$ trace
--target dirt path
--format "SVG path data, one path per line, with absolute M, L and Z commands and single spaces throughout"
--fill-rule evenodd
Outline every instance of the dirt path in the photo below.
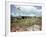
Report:
M 40 26 L 38 25 L 32 25 L 34 26 L 26 27 L 28 26 L 24 26 L 20 27 L 18 25 L 15 29 L 15 27 L 12 28 L 12 32 L 18 32 L 29 31 L 40 31 Z

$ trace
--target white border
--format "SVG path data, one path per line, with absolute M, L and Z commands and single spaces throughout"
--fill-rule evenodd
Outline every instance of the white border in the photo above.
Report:
M 44 23 L 43 22 L 44 21 L 44 18 L 43 18 L 44 16 L 43 15 L 45 14 L 43 13 L 44 12 L 44 3 L 32 3 L 33 2 L 25 3 L 25 2 L 20 3 L 20 2 L 6 2 L 6 35 L 7 37 L 21 37 L 25 35 L 33 35 L 36 34 L 37 35 L 37 33 L 43 33 L 45 30 L 44 28 L 45 28 L 44 25 L 43 25 Z M 42 31 L 31 31 L 31 32 L 10 32 L 10 4 L 15 4 L 15 5 L 38 5 L 38 6 L 42 6 Z M 43 27 L 44 27 L 44 28 Z M 26 36 L 27 37 L 27 36 Z

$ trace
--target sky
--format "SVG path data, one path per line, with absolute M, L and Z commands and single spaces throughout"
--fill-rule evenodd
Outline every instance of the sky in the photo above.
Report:
M 42 7 L 40 6 L 35 6 L 37 5 L 33 6 L 21 6 L 11 5 L 10 7 L 11 11 L 11 15 L 15 17 L 16 16 L 42 16 Z

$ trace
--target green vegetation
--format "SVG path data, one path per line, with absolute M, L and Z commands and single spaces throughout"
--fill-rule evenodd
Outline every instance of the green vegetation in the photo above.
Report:
M 28 26 L 37 25 L 41 25 L 42 21 L 42 17 L 34 17 L 36 16 L 32 17 L 29 17 L 29 19 L 26 15 L 27 18 L 23 18 L 25 19 L 21 18 L 17 19 L 16 17 L 11 17 L 11 26 Z

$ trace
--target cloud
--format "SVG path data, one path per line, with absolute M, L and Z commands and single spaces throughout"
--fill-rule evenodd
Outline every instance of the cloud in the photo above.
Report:
M 35 6 L 19 6 L 11 5 L 11 15 L 14 16 L 41 16 L 42 14 L 41 8 L 40 8 L 37 6 L 33 7 Z M 39 9 L 38 10 L 38 8 L 39 8 Z

